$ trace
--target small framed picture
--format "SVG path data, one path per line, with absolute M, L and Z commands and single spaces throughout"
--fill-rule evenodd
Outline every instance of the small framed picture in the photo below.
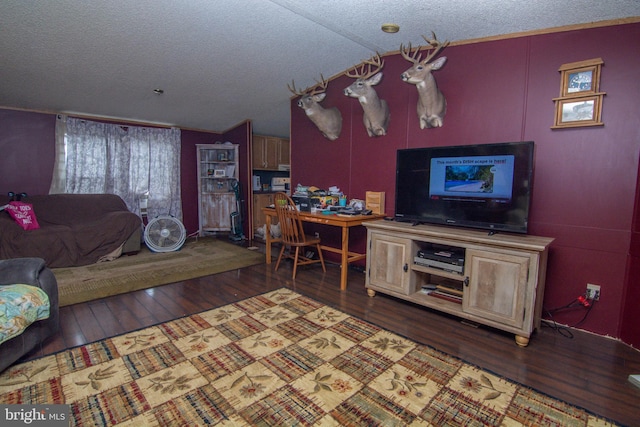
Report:
M 595 126 L 605 125 L 601 120 L 603 96 L 607 94 L 600 91 L 600 75 L 603 62 L 602 58 L 595 58 L 578 62 L 563 64 L 558 70 L 561 74 L 560 96 L 554 99 L 556 108 L 553 129 L 572 127 Z
M 601 58 L 594 59 L 571 63 L 562 65 L 559 69 L 561 73 L 561 86 L 560 97 L 569 97 L 583 95 L 594 94 L 598 92 L 600 79 L 600 69 L 603 62 Z
M 226 172 L 225 169 L 216 169 L 215 168 L 213 177 L 224 177 L 226 176 Z
M 593 85 L 593 78 L 595 69 L 592 68 L 574 72 L 567 74 L 567 93 L 570 94 L 584 92 L 591 92 Z
M 603 124 L 601 121 L 601 96 L 591 96 L 578 98 L 556 99 L 556 114 L 555 127 L 599 126 Z

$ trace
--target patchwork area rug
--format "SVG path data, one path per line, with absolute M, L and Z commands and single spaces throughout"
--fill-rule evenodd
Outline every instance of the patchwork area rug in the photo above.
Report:
M 413 342 L 287 289 L 281 289 L 226 306 L 56 354 L 10 368 L 0 376 L 0 404 L 68 404 L 72 426 L 195 426 L 210 425 L 233 426 L 530 426 L 598 426 L 611 424 L 585 411 L 489 373 L 426 346 Z
M 111 261 L 79 267 L 52 269 L 58 282 L 60 306 L 64 306 L 114 295 L 223 272 L 262 263 L 265 259 L 263 254 L 211 237 L 202 237 L 195 240 L 189 239 L 179 251 L 159 253 L 152 252 L 143 244 L 140 253 L 130 256 L 123 256 Z

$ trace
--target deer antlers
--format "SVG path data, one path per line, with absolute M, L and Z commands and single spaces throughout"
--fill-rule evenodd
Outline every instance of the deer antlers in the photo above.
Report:
M 321 81 L 315 80 L 317 84 L 315 86 L 311 86 L 303 90 L 296 89 L 294 79 L 291 85 L 287 84 L 288 89 L 295 95 L 300 96 L 306 95 L 313 96 L 325 92 L 327 87 L 328 83 L 321 73 Z
M 369 78 L 375 74 L 383 68 L 384 64 L 384 60 L 381 59 L 379 53 L 375 52 L 377 53 L 369 59 L 362 62 L 360 66 L 356 65 L 352 67 L 352 71 L 348 71 L 346 74 L 348 77 L 365 80 Z
M 433 50 L 430 52 L 422 63 L 425 64 L 427 63 L 434 57 L 445 47 L 449 44 L 449 41 L 445 41 L 444 44 L 437 40 L 435 33 L 432 30 L 432 39 L 428 39 L 426 36 L 422 35 L 423 38 Z M 421 62 L 421 56 L 422 56 L 419 52 L 421 48 L 417 47 L 413 54 L 411 54 L 412 47 L 410 42 L 406 50 L 401 43 L 400 49 L 402 57 L 407 60 L 416 64 Z

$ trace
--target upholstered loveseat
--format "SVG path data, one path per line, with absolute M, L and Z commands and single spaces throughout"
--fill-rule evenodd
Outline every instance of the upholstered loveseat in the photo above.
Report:
M 45 266 L 44 260 L 37 258 L 20 258 L 8 260 L 0 260 L 0 289 L 19 284 L 37 287 L 46 293 L 49 301 L 48 308 L 49 314 L 46 319 L 38 320 L 28 325 L 21 334 L 0 343 L 0 372 L 45 341 L 49 337 L 58 331 L 59 324 L 58 291 L 56 279 L 51 270 Z
M 38 257 L 44 259 L 49 268 L 65 267 L 86 265 L 115 258 L 123 254 L 140 251 L 142 224 L 140 217 L 128 210 L 123 200 L 118 196 L 110 194 L 57 194 L 51 195 L 26 196 L 21 202 L 32 204 L 39 229 L 25 230 L 6 212 L 0 212 L 0 259 L 27 257 Z M 0 198 L 0 207 L 9 203 L 9 197 Z

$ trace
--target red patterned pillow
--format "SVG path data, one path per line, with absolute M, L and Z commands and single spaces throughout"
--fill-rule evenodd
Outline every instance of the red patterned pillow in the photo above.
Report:
M 33 208 L 31 204 L 19 201 L 11 201 L 5 208 L 13 219 L 25 230 L 39 229 L 40 227 L 37 221 Z

